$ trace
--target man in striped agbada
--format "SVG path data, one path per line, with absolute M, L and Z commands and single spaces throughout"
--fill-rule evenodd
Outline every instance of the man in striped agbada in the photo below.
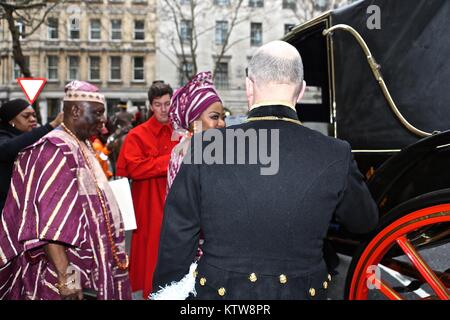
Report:
M 100 94 L 95 86 L 81 81 L 73 81 L 66 86 L 64 101 L 64 123 L 30 147 L 23 150 L 16 160 L 10 189 L 2 215 L 0 226 L 0 299 L 35 299 L 54 300 L 63 299 L 74 300 L 83 299 L 88 292 L 98 299 L 132 299 L 128 276 L 128 259 L 125 252 L 123 225 L 117 203 L 88 140 L 90 136 L 98 134 L 104 125 L 105 117 L 104 96 Z

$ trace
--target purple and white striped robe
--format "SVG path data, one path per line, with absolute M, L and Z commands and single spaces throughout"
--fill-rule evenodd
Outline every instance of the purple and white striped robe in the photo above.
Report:
M 97 299 L 131 299 L 131 293 L 127 271 L 119 270 L 115 265 L 100 202 L 92 175 L 75 140 L 62 129 L 58 127 L 32 146 L 23 150 L 16 161 L 8 196 L 1 218 L 0 231 L 0 299 L 61 299 L 55 285 L 58 281 L 54 267 L 46 258 L 43 246 L 50 242 L 56 242 L 67 246 L 67 254 L 72 267 L 79 272 L 82 288 L 97 291 Z M 82 144 L 89 156 L 106 203 L 113 234 L 118 250 L 120 259 L 125 259 L 124 234 L 123 225 L 118 206 L 106 179 L 94 155 Z

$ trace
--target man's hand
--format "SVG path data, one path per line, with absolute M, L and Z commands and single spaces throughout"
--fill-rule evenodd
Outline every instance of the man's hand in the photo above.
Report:
M 50 121 L 50 125 L 54 128 L 55 128 L 60 125 L 63 121 L 64 112 L 60 112 L 55 119 L 51 122 Z
M 58 282 L 56 285 L 60 293 L 61 299 L 66 300 L 82 300 L 83 298 L 82 288 L 81 288 L 79 283 L 76 278 L 78 276 L 76 272 L 74 273 L 70 273 L 69 262 L 66 252 L 66 247 L 60 244 L 54 243 L 50 243 L 44 246 L 44 250 L 47 256 L 48 260 L 52 263 L 56 270 L 58 277 Z
M 60 286 L 58 290 L 62 300 L 83 300 L 83 296 L 82 289 L 80 289 L 70 288 L 70 286 Z

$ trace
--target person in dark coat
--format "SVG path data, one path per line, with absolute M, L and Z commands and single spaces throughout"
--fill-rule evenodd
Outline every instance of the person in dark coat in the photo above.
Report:
M 352 233 L 367 233 L 379 223 L 377 207 L 353 159 L 350 146 L 347 142 L 332 138 L 302 126 L 296 113 L 295 106 L 302 96 L 306 85 L 303 79 L 303 64 L 298 51 L 287 42 L 275 41 L 262 46 L 255 54 L 249 64 L 246 91 L 250 109 L 246 123 L 224 129 L 212 129 L 192 138 L 190 155 L 186 157 L 167 197 L 160 243 L 158 261 L 154 277 L 153 298 L 158 299 L 158 294 L 175 285 L 189 282 L 195 275 L 195 292 L 191 290 L 190 298 L 207 299 L 326 299 L 331 277 L 328 273 L 323 252 L 323 243 L 332 218 Z M 195 271 L 191 264 L 195 257 L 200 232 L 204 235 L 203 254 Z
M 4 103 L 0 108 L 0 212 L 2 211 L 9 189 L 13 166 L 16 157 L 22 149 L 33 144 L 61 123 L 62 119 L 62 112 L 55 119 L 55 120 L 41 127 L 37 127 L 36 115 L 35 111 L 26 100 L 16 99 Z

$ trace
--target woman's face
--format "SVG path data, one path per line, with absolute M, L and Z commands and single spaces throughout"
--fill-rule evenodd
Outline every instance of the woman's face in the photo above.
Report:
M 200 130 L 195 130 L 197 126 L 199 126 L 201 121 L 201 130 L 205 130 L 215 128 L 225 128 L 225 114 L 224 109 L 221 102 L 216 102 L 212 104 L 201 114 L 199 119 L 194 122 L 194 131 L 198 131 Z
M 9 123 L 17 129 L 23 132 L 28 132 L 30 131 L 37 126 L 36 113 L 34 109 L 30 106 L 29 107 L 25 109 L 14 118 Z

